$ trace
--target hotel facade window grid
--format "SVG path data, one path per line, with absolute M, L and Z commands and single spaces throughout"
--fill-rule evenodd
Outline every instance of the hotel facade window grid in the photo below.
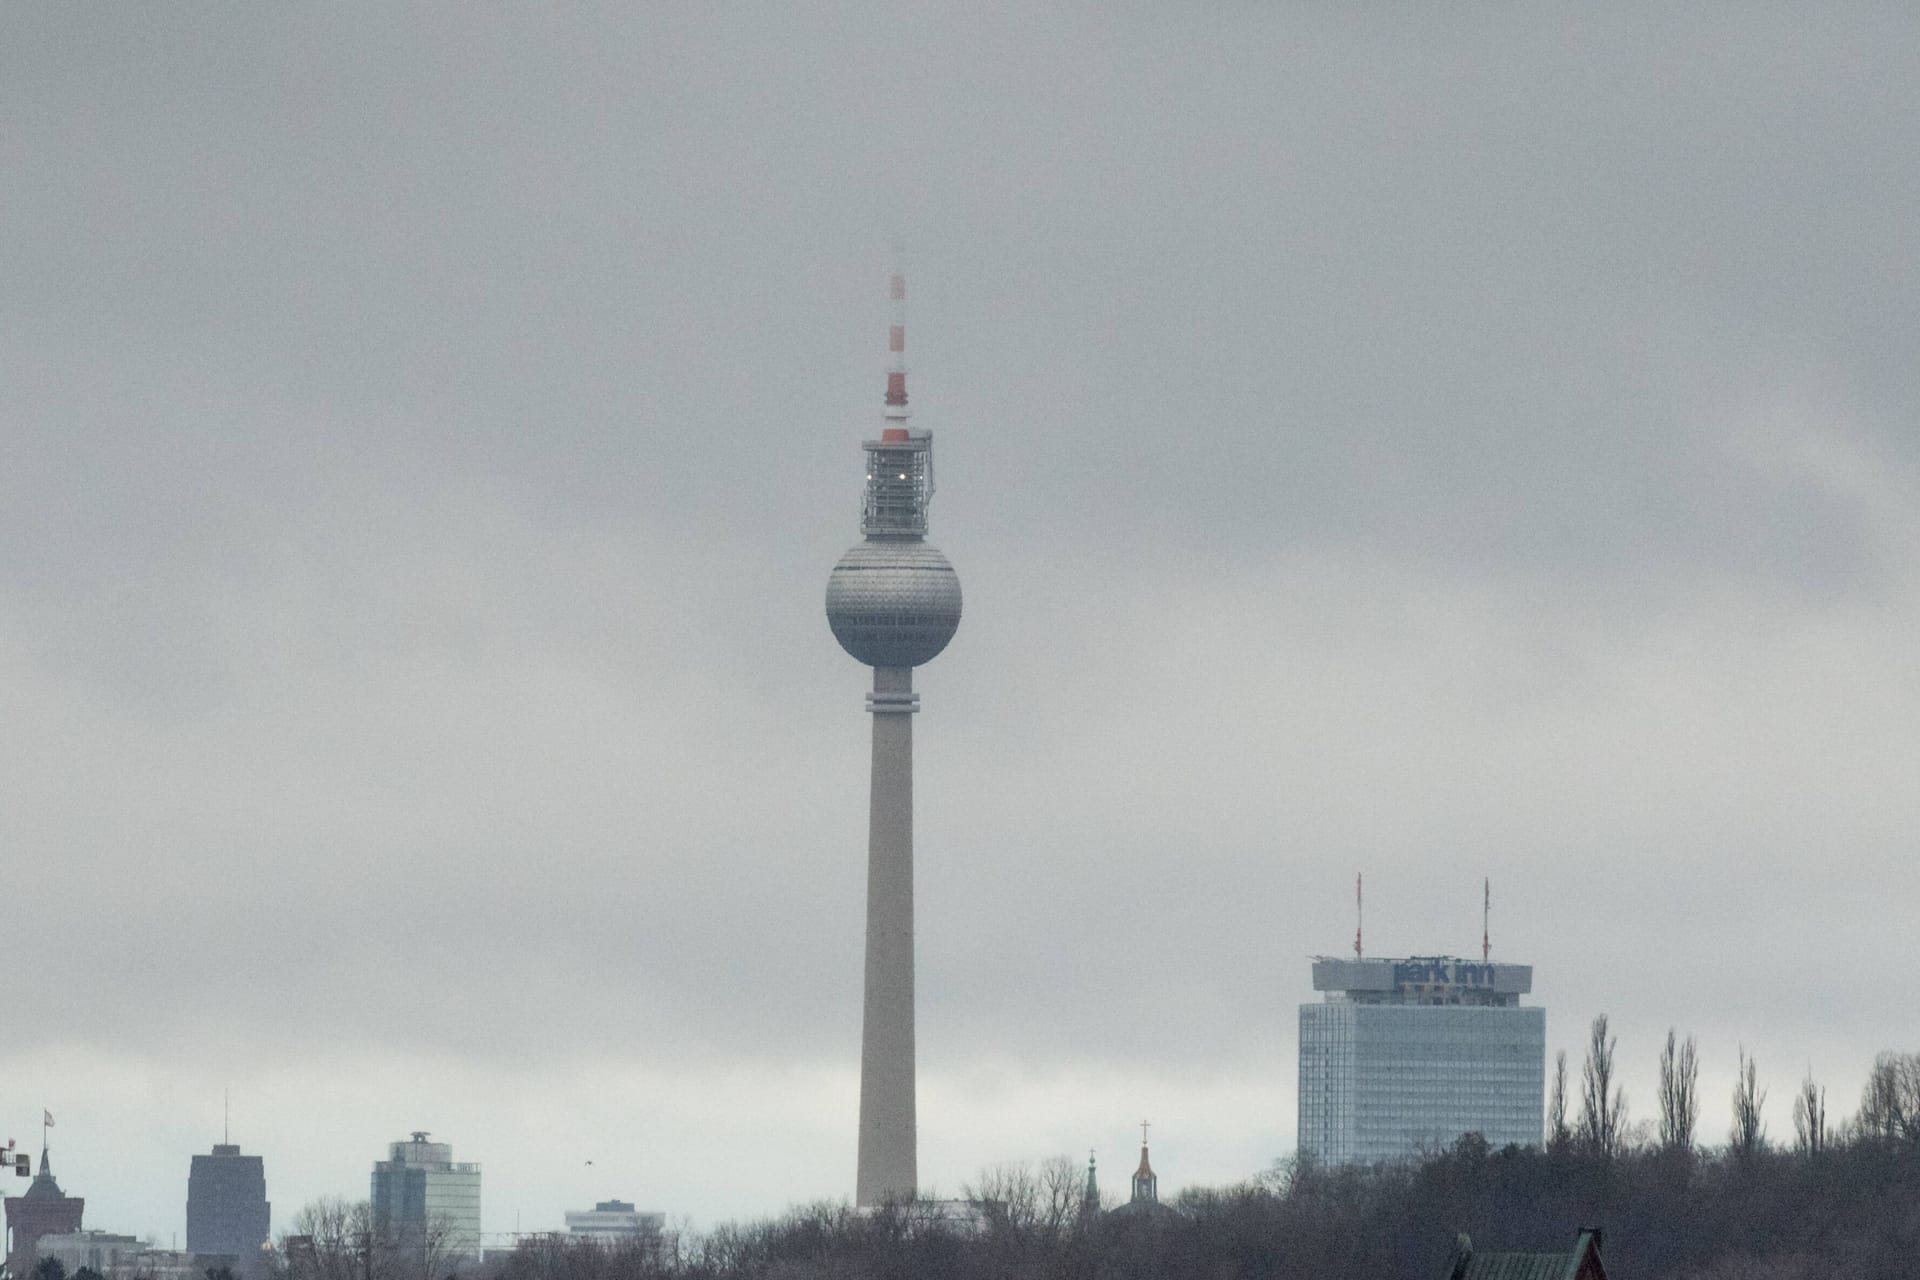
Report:
M 1324 1001 L 1299 1008 L 1298 1151 L 1328 1164 L 1370 1163 L 1443 1148 L 1469 1132 L 1479 1133 L 1492 1147 L 1540 1145 L 1544 1096 L 1545 1010 L 1518 1003 L 1531 986 L 1531 967 L 1420 957 L 1396 960 L 1315 960 L 1314 984 Z

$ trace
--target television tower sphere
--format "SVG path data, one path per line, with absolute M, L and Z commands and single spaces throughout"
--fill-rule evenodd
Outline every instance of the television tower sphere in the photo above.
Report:
M 845 650 L 859 662 L 873 667 L 911 667 L 928 663 L 944 649 L 957 630 L 963 606 L 958 577 L 947 557 L 935 547 L 919 540 L 869 540 L 851 548 L 832 569 L 826 593 L 826 612 L 832 632 Z

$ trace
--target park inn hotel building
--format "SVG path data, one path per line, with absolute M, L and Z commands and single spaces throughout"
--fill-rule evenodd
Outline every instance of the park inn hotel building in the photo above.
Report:
M 1371 1163 L 1444 1148 L 1468 1132 L 1477 1132 L 1495 1149 L 1511 1144 L 1536 1147 L 1541 1143 L 1544 1087 L 1544 1009 L 1519 1004 L 1531 987 L 1531 966 L 1437 958 L 1313 960 L 1313 987 L 1324 999 L 1299 1008 L 1298 1152 L 1327 1164 Z

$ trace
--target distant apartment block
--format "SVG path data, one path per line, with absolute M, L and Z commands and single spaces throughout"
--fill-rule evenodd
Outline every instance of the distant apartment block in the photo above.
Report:
M 1531 966 L 1467 961 L 1446 957 L 1396 959 L 1314 959 L 1311 978 L 1324 1000 L 1299 1007 L 1298 1151 L 1328 1164 L 1370 1163 L 1448 1146 L 1465 1133 L 1479 1133 L 1492 1147 L 1541 1144 L 1544 1083 L 1545 1010 L 1519 1002 L 1531 989 Z
M 235 1270 L 252 1271 L 258 1267 L 271 1230 L 270 1204 L 267 1199 L 262 1157 L 242 1154 L 238 1145 L 224 1143 L 213 1146 L 211 1154 L 195 1155 L 191 1160 L 186 1213 L 188 1253 L 233 1257 Z
M 481 1251 L 481 1172 L 479 1164 L 453 1162 L 451 1144 L 431 1142 L 427 1132 L 415 1131 L 408 1140 L 390 1144 L 390 1159 L 374 1163 L 370 1197 L 375 1231 L 388 1244 L 434 1243 L 441 1258 L 479 1259 Z

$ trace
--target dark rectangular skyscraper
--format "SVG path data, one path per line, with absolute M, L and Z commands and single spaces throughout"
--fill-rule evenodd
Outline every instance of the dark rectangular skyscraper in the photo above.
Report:
M 218 1144 L 209 1155 L 194 1155 L 191 1163 L 187 1209 L 187 1250 L 197 1254 L 230 1255 L 236 1259 L 236 1270 L 250 1271 L 260 1263 L 262 1245 L 270 1235 L 270 1205 L 267 1201 L 262 1157 L 242 1155 L 237 1145 Z

